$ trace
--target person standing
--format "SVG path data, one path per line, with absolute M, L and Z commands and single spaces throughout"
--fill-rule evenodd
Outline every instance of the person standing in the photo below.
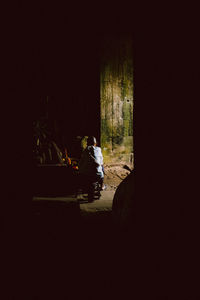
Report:
M 93 203 L 94 199 L 94 186 L 96 182 L 99 182 L 102 190 L 104 176 L 103 167 L 103 157 L 102 153 L 101 148 L 97 146 L 97 142 L 95 137 L 93 136 L 89 136 L 87 140 L 87 146 L 85 150 L 83 151 L 79 164 L 79 171 L 82 176 L 83 184 L 84 182 L 87 186 L 88 192 L 88 201 Z

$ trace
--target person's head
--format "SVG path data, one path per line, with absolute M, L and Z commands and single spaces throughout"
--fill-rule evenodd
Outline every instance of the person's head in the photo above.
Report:
M 97 142 L 96 143 L 96 138 L 93 136 L 89 136 L 87 140 L 87 145 L 90 146 L 95 146 Z

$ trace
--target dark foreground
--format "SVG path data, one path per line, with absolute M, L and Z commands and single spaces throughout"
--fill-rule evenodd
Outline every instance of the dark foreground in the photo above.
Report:
M 78 202 L 52 201 L 45 200 L 32 203 L 30 215 L 20 214 L 20 210 L 12 209 L 12 213 L 6 221 L 12 219 L 11 225 L 6 232 L 6 243 L 2 244 L 2 248 L 6 248 L 6 253 L 2 256 L 4 264 L 2 281 L 5 292 L 1 299 L 103 299 L 147 299 L 155 295 L 154 299 L 190 299 L 183 297 L 183 284 L 186 280 L 186 276 L 193 276 L 188 262 L 195 263 L 194 257 L 183 256 L 186 243 L 184 238 L 181 242 L 173 237 L 167 238 L 162 227 L 159 227 L 159 232 L 152 229 L 151 223 L 147 221 L 143 224 L 137 217 L 134 226 L 125 232 L 120 231 L 113 223 L 111 210 L 100 211 L 82 214 Z M 198 276 L 192 283 L 194 285 L 198 283 Z M 192 290 L 188 290 L 187 295 L 192 294 Z
M 126 293 L 127 288 L 122 287 L 127 271 L 127 267 L 130 267 L 130 261 L 126 261 L 128 257 L 128 250 L 125 244 L 120 240 L 120 236 L 116 232 L 112 222 L 111 211 L 105 211 L 89 213 L 83 216 L 80 212 L 80 206 L 76 203 L 54 202 L 52 201 L 34 204 L 32 236 L 33 254 L 32 258 L 34 278 L 32 294 L 37 298 L 43 294 L 54 294 L 54 299 L 62 299 L 64 296 L 70 299 L 90 299 L 100 299 L 104 298 L 110 294 L 110 298 L 116 291 Z M 125 286 L 129 285 L 127 281 Z

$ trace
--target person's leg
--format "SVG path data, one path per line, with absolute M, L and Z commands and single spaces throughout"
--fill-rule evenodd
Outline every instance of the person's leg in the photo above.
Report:
M 88 193 L 89 186 L 90 184 L 90 180 L 88 179 L 90 179 L 87 175 L 83 174 L 79 174 L 78 177 L 78 184 L 77 182 L 78 189 L 77 189 L 79 193 L 83 193 L 82 194 Z
M 94 200 L 95 184 L 95 178 L 91 176 L 92 177 L 88 177 L 88 202 L 93 202 Z
M 100 191 L 104 190 L 106 187 L 104 184 L 104 177 L 101 173 L 98 178 L 98 180 L 100 187 Z
M 97 177 L 96 181 L 98 182 L 98 196 L 100 197 L 101 196 L 100 192 L 102 189 L 103 183 L 103 179 L 104 179 L 102 175 L 103 174 L 98 174 Z
M 99 178 L 100 190 L 102 190 L 103 184 L 103 179 L 105 178 L 101 177 Z

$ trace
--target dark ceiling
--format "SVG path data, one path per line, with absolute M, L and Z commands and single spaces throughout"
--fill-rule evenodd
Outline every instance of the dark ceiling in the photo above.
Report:
M 63 135 L 67 136 L 86 135 L 96 135 L 98 139 L 100 132 L 100 63 L 101 59 L 104 34 L 82 33 L 73 34 L 68 33 L 63 37 L 62 41 L 58 44 L 39 49 L 35 54 L 38 58 L 34 67 L 37 74 L 37 82 L 40 81 L 44 91 L 43 94 L 50 96 L 51 118 L 56 120 L 59 127 Z

